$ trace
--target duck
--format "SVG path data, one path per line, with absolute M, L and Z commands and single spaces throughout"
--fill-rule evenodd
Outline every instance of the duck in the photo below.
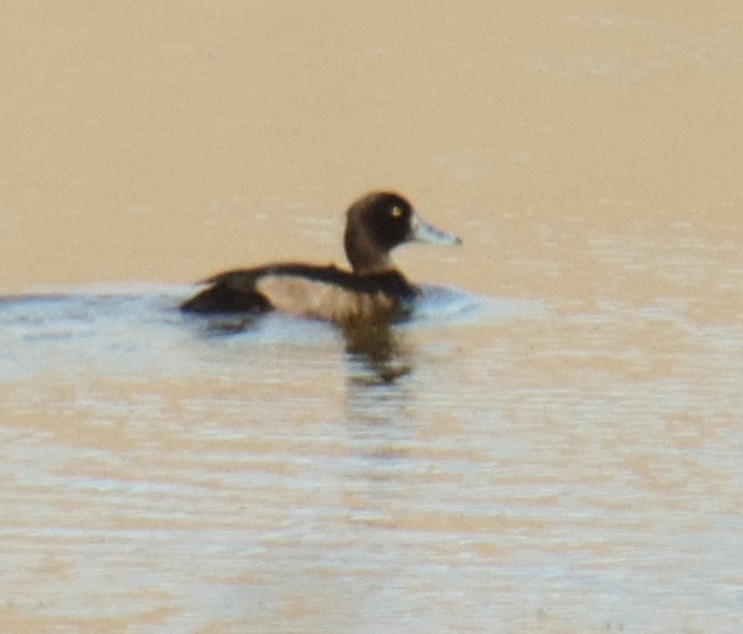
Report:
M 353 202 L 347 210 L 344 237 L 344 247 L 350 270 L 340 268 L 333 264 L 324 266 L 295 262 L 282 262 L 218 273 L 202 282 L 206 287 L 179 306 L 183 312 L 203 315 L 224 314 L 258 315 L 274 311 L 343 325 L 394 322 L 409 316 L 421 291 L 394 266 L 389 253 L 398 246 L 412 242 L 445 245 L 457 245 L 463 243 L 458 236 L 436 228 L 424 221 L 405 197 L 394 191 L 379 190 L 370 192 Z

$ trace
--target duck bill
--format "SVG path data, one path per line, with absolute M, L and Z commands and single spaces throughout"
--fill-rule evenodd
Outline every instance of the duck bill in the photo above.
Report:
M 421 243 L 443 245 L 458 245 L 462 243 L 461 239 L 455 235 L 438 229 L 425 222 L 419 215 L 415 214 L 411 220 L 411 231 L 410 240 Z

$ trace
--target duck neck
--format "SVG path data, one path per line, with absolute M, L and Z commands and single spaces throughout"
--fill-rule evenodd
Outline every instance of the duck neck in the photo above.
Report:
M 363 234 L 351 232 L 346 232 L 344 239 L 345 252 L 348 260 L 354 272 L 358 274 L 365 274 L 378 273 L 392 269 L 392 262 L 387 251 L 377 245 Z

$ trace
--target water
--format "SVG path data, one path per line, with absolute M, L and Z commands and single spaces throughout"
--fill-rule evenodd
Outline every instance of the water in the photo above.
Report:
M 0 454 L 4 465 L 0 496 L 5 518 L 0 535 L 0 561 L 5 573 L 5 621 L 49 623 L 73 631 L 84 626 L 118 630 L 136 623 L 137 631 L 411 631 L 733 631 L 743 612 L 741 515 L 743 435 L 737 415 L 743 410 L 740 326 L 696 326 L 674 302 L 641 311 L 607 301 L 588 313 L 557 303 L 485 298 L 453 289 L 429 287 L 415 318 L 364 349 L 327 324 L 273 315 L 238 333 L 226 333 L 208 320 L 181 315 L 176 309 L 185 288 L 108 288 L 52 295 L 5 297 L 0 303 L 2 341 Z

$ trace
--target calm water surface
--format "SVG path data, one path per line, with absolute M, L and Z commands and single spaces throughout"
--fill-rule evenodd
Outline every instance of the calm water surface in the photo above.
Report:
M 189 289 L 110 287 L 47 295 L 7 297 L 0 302 L 1 359 L 0 499 L 5 517 L 0 534 L 0 562 L 5 572 L 3 618 L 14 626 L 80 631 L 505 632 L 519 631 L 734 632 L 743 615 L 743 466 L 742 322 L 704 323 L 690 315 L 691 297 L 669 297 L 639 308 L 616 301 L 540 301 L 485 298 L 454 289 L 428 288 L 416 319 L 368 340 L 353 340 L 327 325 L 273 315 L 235 334 L 225 324 L 181 315 L 173 308 Z M 679 261 L 622 263 L 612 239 L 596 239 L 596 252 L 631 276 L 637 263 L 670 276 Z M 696 259 L 703 262 L 707 247 L 698 244 Z

